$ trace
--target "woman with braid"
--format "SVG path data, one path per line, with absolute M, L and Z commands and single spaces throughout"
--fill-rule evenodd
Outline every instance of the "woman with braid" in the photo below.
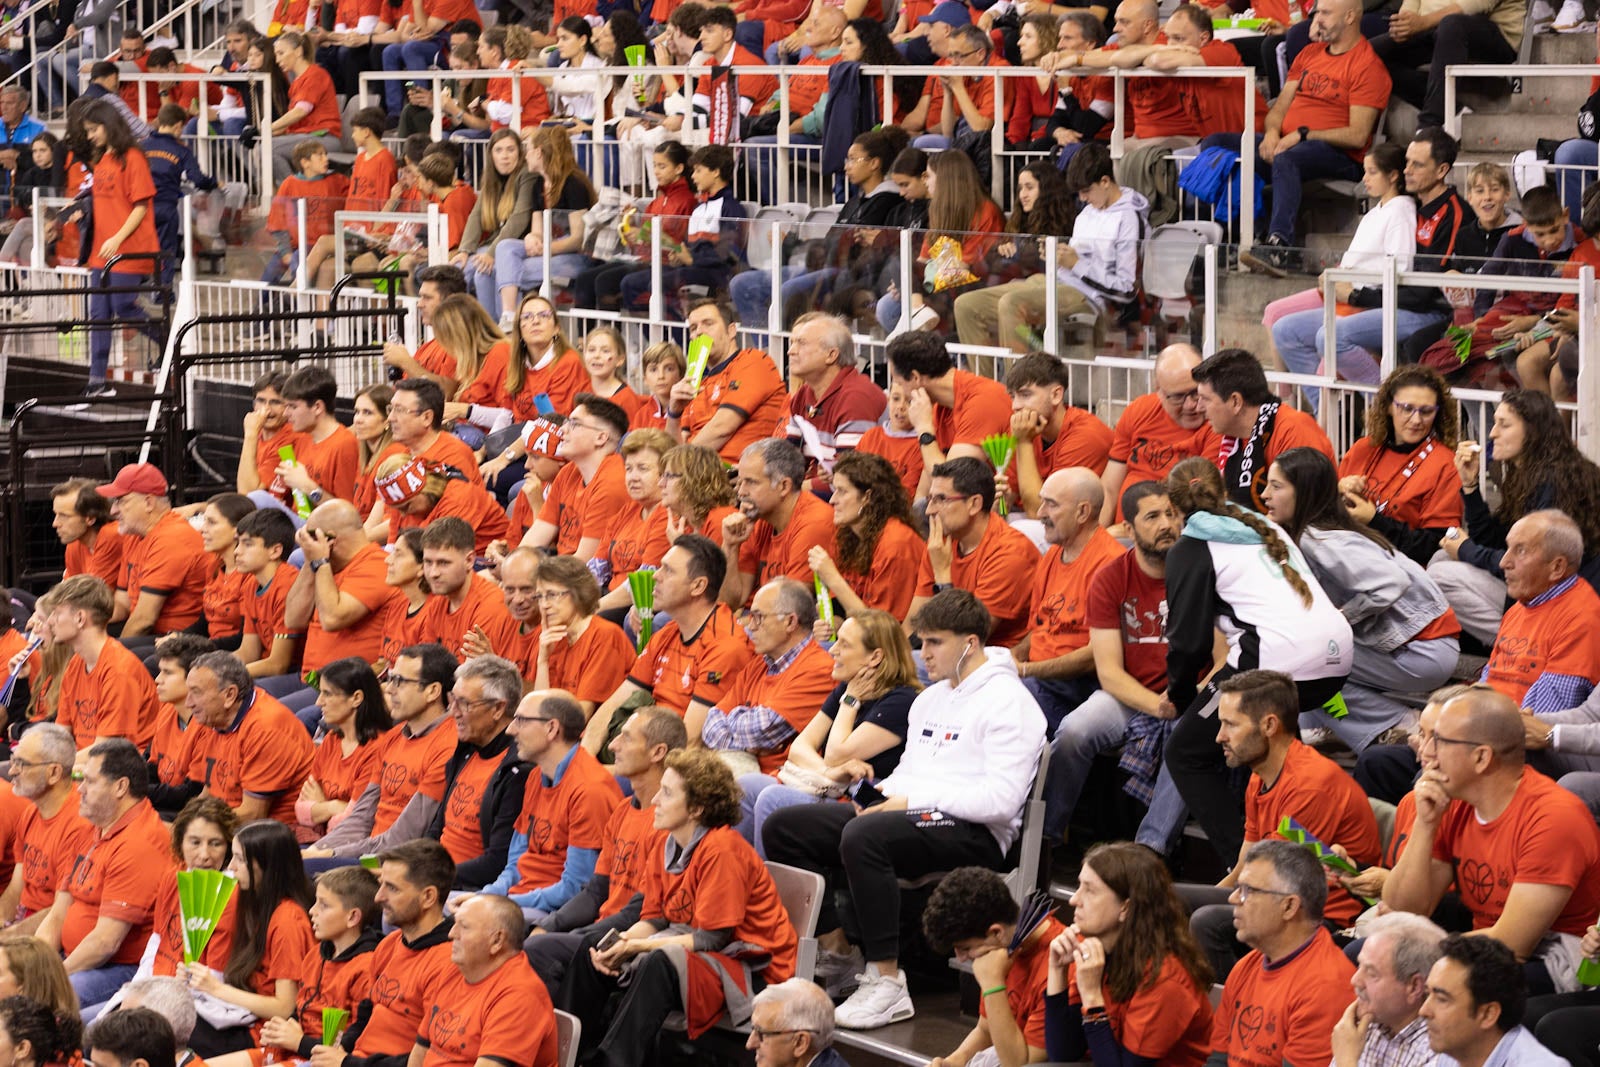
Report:
M 1231 865 L 1244 841 L 1240 799 L 1231 788 L 1223 751 L 1216 739 L 1216 683 L 1241 671 L 1271 668 L 1295 679 L 1302 709 L 1323 707 L 1336 717 L 1344 711 L 1339 693 L 1352 666 L 1354 644 L 1350 624 L 1321 588 L 1293 540 L 1271 520 L 1227 500 L 1220 471 L 1206 458 L 1196 457 L 1180 462 L 1167 476 L 1170 501 L 1186 518 L 1183 534 L 1168 554 L 1166 571 L 1169 702 L 1181 711 L 1166 748 L 1166 768 L 1188 807 L 1201 822 L 1214 849 Z M 1214 633 L 1219 629 L 1228 644 L 1226 662 L 1199 688 L 1214 656 Z M 1227 757 L 1236 766 L 1248 765 L 1252 753 L 1232 752 Z

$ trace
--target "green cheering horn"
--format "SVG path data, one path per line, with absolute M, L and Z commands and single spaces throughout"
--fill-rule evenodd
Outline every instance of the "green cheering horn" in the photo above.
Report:
M 324 1007 L 322 1011 L 322 1045 L 331 1046 L 336 1043 L 345 1026 L 349 1014 L 346 1009 L 334 1007 Z
M 178 871 L 177 881 L 183 940 L 183 955 L 185 963 L 192 964 L 201 957 L 236 887 L 236 882 L 232 875 L 220 871 L 206 870 Z

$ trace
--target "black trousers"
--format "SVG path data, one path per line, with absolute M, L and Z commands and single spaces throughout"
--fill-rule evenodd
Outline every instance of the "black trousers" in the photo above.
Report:
M 1524 1024 L 1553 1053 L 1566 1059 L 1575 1067 L 1600 1067 L 1600 990 L 1587 990 L 1574 993 L 1532 997 L 1528 1001 Z
M 1444 125 L 1445 70 L 1451 64 L 1501 64 L 1513 62 L 1518 55 L 1487 15 L 1454 14 L 1445 17 L 1433 30 L 1396 42 L 1386 33 L 1371 40 L 1371 44 L 1392 75 L 1394 93 L 1420 109 L 1419 128 Z M 1416 69 L 1426 63 L 1427 71 Z
M 638 262 L 609 262 L 584 270 L 577 275 L 573 283 L 574 304 L 581 308 L 614 308 L 620 305 L 621 282 L 626 275 L 639 269 Z
M 899 959 L 900 899 L 899 880 L 972 865 L 1000 870 L 1005 860 L 993 835 L 983 825 L 955 820 L 919 820 L 899 811 L 856 815 L 852 805 L 844 803 L 797 805 L 774 812 L 763 825 L 762 842 L 769 860 L 821 873 L 827 880 L 818 932 L 836 931 L 841 926 L 833 900 L 833 889 L 840 871 L 846 879 L 859 921 L 864 956 L 869 962 Z
M 585 1063 L 607 1067 L 646 1067 L 656 1062 L 656 1039 L 666 1018 L 683 1006 L 676 970 L 666 956 L 656 951 L 641 956 L 623 988 L 617 979 L 595 970 L 587 951 L 604 935 L 602 930 L 584 935 L 577 955 L 572 959 L 557 1003 L 562 1009 L 578 1017 L 582 1022 L 581 1051 Z
M 1409 745 L 1372 745 L 1358 756 L 1353 776 L 1369 796 L 1396 804 L 1412 791 L 1420 766 Z
M 1237 861 L 1244 840 L 1243 800 L 1241 788 L 1236 786 L 1216 738 L 1217 716 L 1201 716 L 1214 697 L 1216 684 L 1239 671 L 1224 666 L 1181 715 L 1165 748 L 1166 765 L 1184 802 L 1202 826 L 1213 849 L 1230 869 Z M 1302 708 L 1319 707 L 1339 692 L 1346 678 L 1336 678 L 1296 681 Z
M 568 932 L 540 934 L 527 938 L 524 948 L 531 965 L 555 1000 L 562 986 L 567 972 L 580 951 L 587 957 L 585 938 L 594 933 L 602 934 L 614 928 L 625 932 L 638 920 L 639 908 L 626 906 L 618 915 Z

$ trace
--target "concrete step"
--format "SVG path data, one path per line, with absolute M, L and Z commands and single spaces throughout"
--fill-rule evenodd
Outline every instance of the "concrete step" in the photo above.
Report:
M 1571 34 L 1559 34 L 1544 32 L 1536 35 L 1531 47 L 1531 59 L 1534 64 L 1559 64 L 1563 65 L 1589 63 L 1596 59 L 1596 40 L 1593 31 Z
M 1533 147 L 1539 139 L 1565 140 L 1576 136 L 1575 108 L 1571 111 L 1536 114 L 1495 115 L 1476 113 L 1461 116 L 1461 155 L 1481 160 L 1485 155 L 1502 153 L 1508 156 Z

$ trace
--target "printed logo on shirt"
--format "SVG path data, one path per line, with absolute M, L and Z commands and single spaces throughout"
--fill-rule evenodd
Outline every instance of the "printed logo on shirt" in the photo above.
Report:
M 385 973 L 373 973 L 368 993 L 374 1004 L 386 1006 L 402 1014 L 409 1014 L 405 1004 L 405 989 L 400 981 Z
M 1457 864 L 1457 880 L 1463 891 L 1480 907 L 1489 904 L 1495 893 L 1497 886 L 1509 892 L 1511 880 L 1509 872 L 1501 871 L 1488 862 L 1468 858 L 1459 860 Z
M 691 920 L 693 913 L 693 896 L 687 888 L 680 886 L 669 893 L 663 903 L 663 914 L 671 923 L 687 923 Z
M 551 820 L 535 815 L 531 820 L 528 833 L 530 849 L 542 853 L 549 851 L 556 837 L 554 825 Z
M 459 777 L 451 792 L 447 810 L 447 821 L 456 824 L 467 822 L 475 816 L 480 806 L 481 791 L 475 783 L 461 781 Z
M 1147 437 L 1138 437 L 1130 450 L 1127 464 L 1131 467 L 1142 462 L 1144 466 L 1157 471 L 1168 470 L 1178 459 L 1177 450 L 1173 445 L 1153 440 Z
M 455 1053 L 457 1059 L 465 1056 L 468 1024 L 467 1016 L 436 1004 L 432 1007 L 427 1029 L 431 1047 L 443 1053 Z
M 381 774 L 380 791 L 385 797 L 397 797 L 405 795 L 408 784 L 414 787 L 417 779 L 412 778 L 411 769 L 403 763 L 386 761 L 383 765 Z
M 612 884 L 634 885 L 638 884 L 638 867 L 640 855 L 639 843 L 631 839 L 614 838 L 612 844 L 612 867 L 611 880 Z
M 1122 603 L 1123 644 L 1165 644 L 1167 640 L 1166 631 L 1168 616 L 1168 602 L 1164 597 L 1155 611 L 1141 610 L 1142 605 L 1137 599 L 1129 598 Z

